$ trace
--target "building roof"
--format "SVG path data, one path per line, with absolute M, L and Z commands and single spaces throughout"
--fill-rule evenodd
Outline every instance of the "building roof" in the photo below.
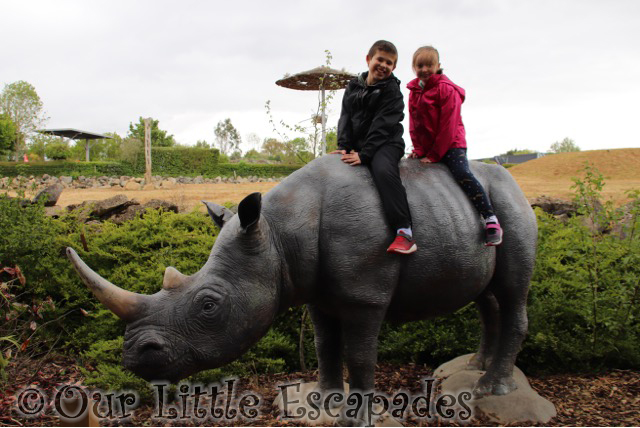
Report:
M 76 140 L 108 139 L 111 139 L 112 137 L 100 134 L 69 128 L 65 128 L 63 129 L 48 129 L 36 130 L 40 133 L 59 136 Z

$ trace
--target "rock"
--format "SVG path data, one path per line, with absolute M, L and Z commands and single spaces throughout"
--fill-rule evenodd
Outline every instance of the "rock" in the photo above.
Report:
M 124 189 L 127 190 L 139 190 L 141 189 L 141 185 L 139 182 L 133 181 L 129 181 L 125 184 Z
M 143 190 L 147 191 L 150 190 L 154 190 L 155 188 L 154 184 L 152 183 L 148 183 L 143 186 Z
M 575 215 L 577 209 L 573 202 L 543 195 L 543 196 L 529 200 L 530 204 L 532 207 L 539 207 L 545 212 L 557 216 L 565 214 L 569 216 Z
M 143 216 L 145 211 L 149 208 L 154 209 L 158 209 L 164 212 L 168 212 L 171 211 L 177 213 L 179 212 L 178 206 L 166 201 L 154 199 L 142 205 L 134 205 L 127 207 L 127 209 L 114 215 L 111 220 L 118 224 L 120 224 L 133 219 L 139 214 Z
M 538 395 L 531 387 L 525 376 L 520 369 L 514 366 L 514 379 L 517 385 L 518 389 L 506 395 L 498 396 L 489 396 L 478 399 L 472 399 L 466 403 L 474 409 L 474 415 L 482 414 L 490 420 L 499 424 L 548 423 L 556 414 L 555 406 L 549 401 Z M 457 397 L 463 391 L 472 392 L 475 382 L 486 372 L 478 370 L 467 370 L 467 363 L 474 354 L 468 354 L 456 358 L 438 367 L 434 372 L 434 376 L 445 379 L 441 382 L 442 394 L 452 394 Z
M 64 184 L 70 185 L 73 181 L 73 178 L 68 176 L 61 176 L 60 179 L 60 181 Z
M 126 210 L 130 206 L 140 204 L 135 200 L 129 200 L 124 194 L 120 194 L 113 197 L 100 201 L 86 201 L 78 205 L 71 205 L 66 208 L 70 211 L 80 209 L 85 211 L 85 217 L 89 217 L 93 219 L 97 219 L 104 220 L 118 213 Z
M 169 180 L 165 180 L 160 183 L 160 187 L 164 189 L 172 189 L 176 187 L 176 184 L 173 182 Z
M 36 196 L 32 199 L 32 203 L 35 204 L 43 200 L 44 200 L 44 206 L 49 207 L 55 206 L 64 188 L 61 184 L 55 184 L 48 187 L 36 194 Z

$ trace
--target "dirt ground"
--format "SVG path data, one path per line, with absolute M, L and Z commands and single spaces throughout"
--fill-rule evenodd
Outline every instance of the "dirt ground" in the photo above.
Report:
M 640 372 L 632 370 L 610 370 L 602 373 L 576 374 L 559 374 L 544 376 L 528 376 L 531 385 L 538 393 L 556 406 L 557 416 L 548 423 L 535 426 L 637 426 L 640 422 Z M 76 361 L 65 357 L 55 356 L 40 360 L 12 361 L 6 370 L 12 381 L 0 388 L 0 426 L 57 426 L 61 420 L 50 410 L 40 416 L 28 419 L 16 414 L 18 392 L 30 385 L 39 387 L 49 398 L 53 397 L 55 386 L 82 384 L 83 378 Z M 102 426 L 258 426 L 299 426 L 295 420 L 283 418 L 276 406 L 272 404 L 279 386 L 298 381 L 308 382 L 317 380 L 317 371 L 307 371 L 285 374 L 257 375 L 239 379 L 236 398 L 248 392 L 256 393 L 261 397 L 259 413 L 255 419 L 226 421 L 179 419 L 175 421 L 152 419 L 157 412 L 151 405 L 141 405 L 133 410 L 133 417 L 127 420 L 104 419 L 100 422 Z M 433 377 L 433 370 L 427 366 L 412 364 L 402 365 L 379 363 L 376 369 L 376 391 L 392 396 L 400 390 L 416 395 L 422 394 L 422 379 Z M 460 423 L 439 419 L 419 419 L 407 411 L 407 417 L 401 422 L 406 426 L 461 426 Z M 467 426 L 500 426 L 481 417 L 470 422 Z
M 584 163 L 588 162 L 596 167 L 605 177 L 605 186 L 602 192 L 605 200 L 611 200 L 618 206 L 628 202 L 625 192 L 631 189 L 640 189 L 640 149 L 611 149 L 550 155 L 512 167 L 509 171 L 521 187 L 526 197 L 530 199 L 544 195 L 565 199 L 572 199 L 573 191 L 569 188 L 574 184 L 571 178 L 581 176 L 580 170 L 584 167 Z M 178 185 L 173 189 L 165 189 L 130 191 L 122 189 L 65 189 L 58 202 L 59 206 L 64 207 L 71 204 L 77 204 L 86 200 L 103 200 L 118 194 L 124 194 L 130 199 L 135 199 L 142 203 L 147 202 L 152 199 L 161 199 L 177 204 L 182 210 L 205 209 L 200 201 L 205 200 L 221 204 L 227 202 L 238 203 L 247 195 L 255 191 L 265 193 L 279 183 L 242 183 L 238 184 L 220 183 L 218 184 L 204 184 Z

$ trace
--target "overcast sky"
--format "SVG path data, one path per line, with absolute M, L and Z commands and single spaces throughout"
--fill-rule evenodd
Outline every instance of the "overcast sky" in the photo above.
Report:
M 517 147 L 546 151 L 552 143 L 569 136 L 584 150 L 640 146 L 638 130 L 640 89 L 640 0 L 564 0 L 326 1 L 74 1 L 0 0 L 1 85 L 24 79 L 35 86 L 49 118 L 47 128 L 69 128 L 126 135 L 129 123 L 141 117 L 152 117 L 179 142 L 190 145 L 201 139 L 213 142 L 215 125 L 228 116 L 246 141 L 251 132 L 263 139 L 274 135 L 263 105 L 270 99 L 275 118 L 295 123 L 308 119 L 317 104 L 317 93 L 287 89 L 274 85 L 285 74 L 307 70 L 325 63 L 325 49 L 333 53 L 332 67 L 356 73 L 366 70 L 365 56 L 372 42 L 387 38 L 398 46 L 399 56 L 396 72 L 407 100 L 406 84 L 412 79 L 411 56 L 416 48 L 429 43 L 439 49 L 445 73 L 468 92 L 463 108 L 470 158 L 490 157 Z M 339 91 L 330 107 L 328 126 L 336 126 L 343 91 Z M 405 141 L 410 148 L 408 124 L 405 120 Z

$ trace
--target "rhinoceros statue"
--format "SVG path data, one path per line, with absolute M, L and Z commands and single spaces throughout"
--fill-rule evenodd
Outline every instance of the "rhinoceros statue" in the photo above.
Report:
M 488 192 L 505 233 L 501 247 L 483 246 L 483 222 L 446 167 L 438 164 L 425 165 L 414 159 L 403 160 L 400 169 L 412 212 L 414 233 L 419 250 L 413 255 L 396 255 L 385 252 L 395 233 L 387 226 L 377 191 L 367 167 L 352 167 L 341 162 L 338 155 L 325 155 L 292 174 L 265 195 L 251 194 L 239 204 L 237 216 L 218 205 L 207 203 L 211 217 L 222 227 L 205 265 L 196 273 L 187 277 L 171 267 L 166 268 L 162 289 L 153 295 L 140 295 L 121 289 L 93 272 L 70 247 L 66 252 L 83 281 L 103 304 L 126 322 L 123 365 L 147 380 L 178 380 L 199 371 L 222 366 L 240 356 L 267 332 L 277 314 L 292 306 L 307 304 L 314 325 L 321 391 L 343 389 L 343 360 L 348 368 L 351 390 L 368 391 L 373 389 L 379 330 L 384 320 L 413 321 L 449 314 L 474 300 L 479 309 L 483 327 L 479 349 L 468 366 L 486 371 L 473 388 L 476 396 L 507 394 L 515 388 L 512 373 L 516 357 L 527 331 L 526 301 L 535 258 L 537 231 L 535 215 L 517 184 L 503 167 L 472 162 L 471 169 Z

